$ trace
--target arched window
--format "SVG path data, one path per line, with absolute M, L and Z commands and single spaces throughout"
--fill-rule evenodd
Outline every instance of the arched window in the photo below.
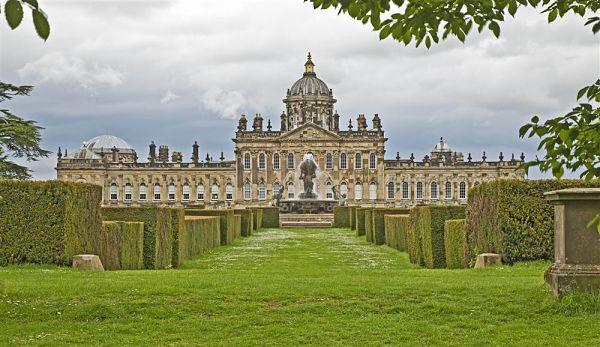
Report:
M 117 185 L 116 183 L 112 183 L 110 186 L 110 200 L 112 201 L 116 201 L 118 197 L 117 190 Z
M 142 183 L 141 183 L 139 187 L 139 200 L 142 201 L 146 201 L 147 197 L 147 189 L 146 184 Z
M 244 169 L 246 170 L 250 170 L 251 168 L 251 155 L 248 153 L 247 152 L 244 156 Z
M 188 183 L 184 183 L 183 187 L 182 188 L 182 200 L 185 201 L 189 201 L 190 199 L 190 188 Z
M 288 193 L 288 199 L 293 199 L 295 194 L 294 184 L 291 182 L 289 182 L 287 187 Z
M 465 182 L 460 182 L 459 187 L 459 198 L 462 199 L 466 199 L 467 195 L 467 187 Z
M 333 155 L 331 153 L 327 153 L 326 156 L 326 169 L 333 169 Z
M 211 200 L 216 201 L 220 200 L 219 199 L 219 188 L 217 184 L 216 183 L 212 183 L 214 184 L 211 187 Z
M 278 196 L 280 191 L 280 187 L 279 183 L 274 183 L 273 186 L 273 197 Z
M 347 169 L 347 155 L 345 153 L 341 153 L 340 158 L 340 168 L 343 169 Z
M 423 199 L 423 183 L 421 182 L 417 182 L 416 189 L 417 200 L 418 199 Z
M 445 184 L 445 199 L 452 199 L 452 183 L 448 181 Z
M 273 157 L 273 168 L 277 170 L 281 169 L 280 168 L 280 157 L 279 153 L 275 153 Z
M 438 193 L 437 184 L 436 182 L 432 182 L 431 185 L 431 199 L 437 199 L 438 197 Z
M 265 185 L 262 181 L 258 186 L 258 199 L 261 200 L 265 200 L 266 198 L 266 190 Z
M 369 157 L 369 168 L 372 169 L 376 169 L 376 155 L 375 153 L 371 153 Z
M 394 182 L 389 182 L 387 186 L 387 198 L 390 199 L 394 199 L 395 195 L 395 187 Z
M 264 170 L 266 166 L 265 158 L 265 154 L 264 153 L 260 153 L 259 155 L 258 162 L 259 169 Z
M 205 198 L 205 193 L 204 186 L 203 184 L 199 184 L 197 187 L 197 200 L 199 201 L 203 201 Z
M 331 182 L 327 182 L 326 185 L 326 199 L 333 199 L 333 193 L 332 184 Z
M 362 167 L 362 157 L 360 153 L 356 153 L 355 156 L 355 169 L 361 169 Z
M 131 201 L 132 199 L 132 186 L 130 183 L 126 183 L 125 185 L 124 192 L 124 197 L 125 201 Z
M 231 183 L 228 183 L 226 186 L 226 192 L 225 190 L 226 197 L 225 197 L 227 201 L 229 201 L 233 200 L 233 195 L 234 191 L 233 186 Z
M 161 187 L 159 183 L 157 183 L 154 185 L 153 192 L 153 200 L 156 201 L 160 201 L 161 199 Z
M 348 196 L 348 186 L 346 182 L 342 182 L 340 185 L 340 196 L 344 198 L 347 198 Z
M 293 169 L 294 167 L 294 157 L 293 153 L 289 153 L 287 156 L 287 168 L 289 169 Z
M 246 182 L 244 185 L 244 199 L 247 200 L 251 200 L 251 184 L 250 182 Z
M 174 201 L 175 199 L 175 195 L 176 189 L 174 183 L 170 183 L 168 187 L 168 200 L 170 201 Z
M 355 188 L 355 193 L 354 191 L 355 196 L 355 200 L 362 200 L 362 184 L 360 183 L 356 183 Z
M 403 182 L 402 185 L 402 199 L 406 200 L 409 199 L 409 183 L 407 182 Z
M 376 200 L 377 196 L 377 186 L 374 182 L 370 184 L 369 189 L 369 199 L 372 200 Z

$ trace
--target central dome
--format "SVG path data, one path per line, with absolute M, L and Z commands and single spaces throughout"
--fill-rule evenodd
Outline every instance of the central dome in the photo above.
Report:
M 110 135 L 101 135 L 84 142 L 82 147 L 96 153 L 111 153 L 111 149 L 114 147 L 118 149 L 121 153 L 134 153 L 133 147 L 124 140 L 118 137 Z
M 305 95 L 328 96 L 332 94 L 328 86 L 320 79 L 316 77 L 316 73 L 314 71 L 314 64 L 312 61 L 310 53 L 309 52 L 307 61 L 305 64 L 305 71 L 302 78 L 301 78 L 294 83 L 290 89 L 288 95 Z

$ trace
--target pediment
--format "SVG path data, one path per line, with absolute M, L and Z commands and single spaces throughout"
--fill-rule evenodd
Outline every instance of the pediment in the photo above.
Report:
M 335 133 L 322 128 L 317 125 L 313 123 L 307 123 L 293 130 L 286 133 L 280 137 L 280 141 L 311 141 L 334 140 L 341 140 L 340 136 Z

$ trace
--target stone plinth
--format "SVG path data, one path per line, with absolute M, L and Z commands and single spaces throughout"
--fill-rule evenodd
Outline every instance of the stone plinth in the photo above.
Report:
M 597 232 L 595 226 L 587 227 L 588 223 L 596 214 L 600 213 L 600 188 L 573 188 L 549 192 L 545 194 L 548 201 L 554 205 L 554 240 L 555 262 L 545 273 L 545 280 L 553 290 L 555 295 L 560 296 L 574 291 L 585 290 L 600 290 L 600 236 Z
M 73 258 L 73 268 L 77 268 L 85 270 L 100 271 L 104 271 L 104 269 L 99 256 L 95 255 L 83 254 L 85 255 L 75 255 Z
M 482 268 L 491 266 L 496 265 L 500 265 L 502 264 L 500 255 L 493 253 L 482 253 L 477 256 L 476 262 L 474 268 Z
M 305 214 L 328 213 L 333 213 L 333 207 L 337 205 L 337 201 L 333 200 L 325 200 L 308 199 L 304 200 L 283 200 L 279 202 L 280 210 L 281 213 L 292 213 Z

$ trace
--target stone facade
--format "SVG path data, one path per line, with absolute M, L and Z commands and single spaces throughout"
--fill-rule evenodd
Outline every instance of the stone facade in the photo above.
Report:
M 461 153 L 452 151 L 443 139 L 439 140 L 434 149 L 418 162 L 411 153 L 410 159 L 385 159 L 385 138 L 381 118 L 375 113 L 369 126 L 364 114 L 357 116 L 355 129 L 351 120 L 345 131 L 340 129 L 340 117 L 334 109 L 333 91 L 317 77 L 309 54 L 303 76 L 288 89 L 284 102 L 286 111 L 282 113 L 280 130 L 273 130 L 269 120 L 266 127 L 260 113 L 255 116 L 250 130 L 246 117 L 242 114 L 235 135 L 235 161 L 225 161 L 222 154 L 218 161 L 210 157 L 200 160 L 198 143 L 193 144 L 191 162 L 183 162 L 182 152 L 173 152 L 169 158 L 169 147 L 160 146 L 156 155 L 156 144 L 150 143 L 148 162 L 138 162 L 137 152 L 122 139 L 106 135 L 92 139 L 70 155 L 58 152 L 57 175 L 59 180 L 86 182 L 102 185 L 104 189 L 104 204 L 139 205 L 143 204 L 198 205 L 215 208 L 239 205 L 263 206 L 271 205 L 278 191 L 283 199 L 295 199 L 302 190 L 298 177 L 298 167 L 306 154 L 311 153 L 317 163 L 319 174 L 314 188 L 320 199 L 334 199 L 344 196 L 349 204 L 376 206 L 410 206 L 418 204 L 465 204 L 469 189 L 480 182 L 506 178 L 524 178 L 524 171 L 520 167 L 525 157 L 504 159 L 501 153 L 498 161 L 488 161 L 484 154 L 480 161 L 474 161 L 469 154 L 466 161 Z

